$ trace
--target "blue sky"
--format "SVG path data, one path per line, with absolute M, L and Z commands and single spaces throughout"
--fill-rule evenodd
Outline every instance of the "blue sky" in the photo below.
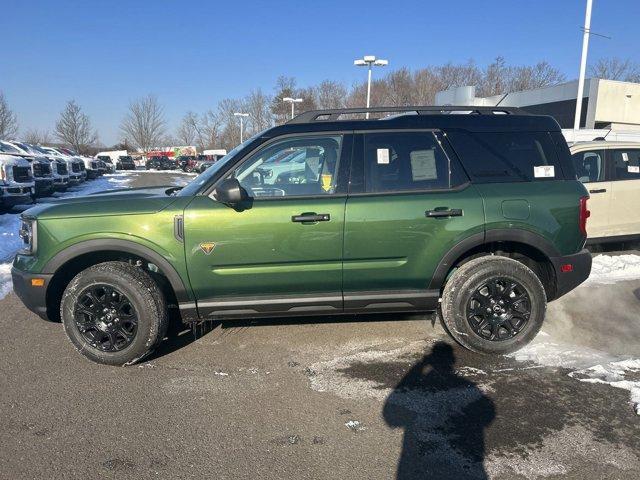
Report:
M 18 116 L 22 132 L 30 127 L 51 130 L 67 99 L 74 98 L 92 118 L 103 142 L 109 145 L 119 140 L 118 126 L 130 100 L 152 92 L 160 97 L 172 129 L 187 110 L 204 111 L 226 97 L 241 97 L 257 86 L 270 93 L 278 75 L 296 76 L 300 87 L 330 78 L 349 84 L 364 78 L 365 71 L 352 66 L 353 59 L 369 53 L 391 60 L 388 69 L 474 60 L 482 66 L 502 54 L 511 65 L 547 60 L 571 78 L 577 78 L 585 0 L 458 0 L 440 1 L 377 0 L 361 1 L 333 0 L 261 2 L 251 1 L 126 1 L 70 1 L 0 0 L 3 17 L 0 28 L 0 87 Z M 612 40 L 591 37 L 590 60 L 612 55 L 640 62 L 640 0 L 594 0 L 592 31 L 612 36 Z

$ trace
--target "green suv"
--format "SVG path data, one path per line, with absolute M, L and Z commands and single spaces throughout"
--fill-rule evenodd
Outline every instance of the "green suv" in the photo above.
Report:
M 12 272 L 15 291 L 29 309 L 48 319 L 61 319 L 68 337 L 82 354 L 97 362 L 120 365 L 134 363 L 155 348 L 166 333 L 169 307 L 177 307 L 186 324 L 220 319 L 394 312 L 439 311 L 444 327 L 457 342 L 476 352 L 500 354 L 513 351 L 530 342 L 542 326 L 547 302 L 560 297 L 588 278 L 592 259 L 585 249 L 588 192 L 576 177 L 569 150 L 557 123 L 550 117 L 529 115 L 509 108 L 469 107 L 395 107 L 310 111 L 245 141 L 183 188 L 146 188 L 99 194 L 36 206 L 23 213 L 21 231 L 24 247 L 15 258 Z

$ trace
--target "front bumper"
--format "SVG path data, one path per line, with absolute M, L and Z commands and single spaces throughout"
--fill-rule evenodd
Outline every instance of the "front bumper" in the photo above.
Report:
M 47 289 L 53 274 L 35 274 L 24 272 L 13 267 L 11 271 L 14 291 L 27 308 L 45 320 L 50 320 L 47 314 L 46 293 Z M 32 285 L 32 279 L 44 279 L 44 285 L 37 287 Z
M 45 196 L 53 192 L 54 188 L 54 180 L 51 178 L 46 179 L 42 178 L 35 178 L 35 196 Z
M 592 263 L 592 255 L 587 249 L 583 249 L 576 254 L 550 258 L 556 274 L 556 292 L 553 299 L 556 299 L 572 290 L 585 281 L 590 275 Z M 565 271 L 561 268 L 565 265 Z M 571 268 L 567 267 L 569 264 Z
M 32 203 L 32 196 L 35 187 L 29 186 L 23 186 L 10 185 L 6 186 L 0 186 L 0 205 L 7 206 L 12 206 L 20 204 L 28 204 Z
M 82 180 L 82 175 L 78 173 L 79 174 L 74 173 L 69 176 L 69 185 L 77 185 L 81 183 L 83 179 Z
M 62 191 L 67 190 L 68 186 L 68 178 L 66 177 L 55 177 L 54 180 L 54 190 L 58 191 Z

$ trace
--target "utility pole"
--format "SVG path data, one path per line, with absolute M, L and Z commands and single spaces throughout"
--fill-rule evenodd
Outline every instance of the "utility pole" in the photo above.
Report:
M 243 120 L 244 118 L 249 116 L 249 114 L 247 113 L 234 112 L 233 116 L 239 117 L 240 121 L 240 143 L 243 143 Z
M 378 59 L 372 55 L 365 55 L 362 59 L 358 59 L 354 61 L 354 66 L 367 66 L 368 70 L 367 93 L 366 108 L 369 109 L 370 105 L 371 79 L 372 79 L 372 66 L 388 66 L 388 60 Z M 367 110 L 366 114 L 366 118 L 369 119 L 369 113 Z
M 574 124 L 574 131 L 579 131 L 582 108 L 584 87 L 589 39 L 592 7 L 592 0 L 587 0 L 586 5 L 585 23 L 584 25 L 583 40 L 578 87 L 575 115 Z
M 295 103 L 299 103 L 303 102 L 303 98 L 296 98 L 286 97 L 281 100 L 286 103 L 291 103 L 291 118 L 293 119 L 295 114 L 295 110 L 294 109 Z

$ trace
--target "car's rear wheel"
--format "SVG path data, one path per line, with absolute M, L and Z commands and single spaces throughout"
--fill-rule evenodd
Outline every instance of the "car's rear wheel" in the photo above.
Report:
M 538 276 L 524 264 L 509 258 L 497 256 L 488 256 L 472 260 L 464 264 L 453 273 L 446 285 L 442 296 L 441 313 L 443 323 L 449 334 L 459 343 L 469 349 L 480 353 L 503 354 L 518 350 L 530 342 L 540 330 L 544 319 L 546 308 L 546 294 Z
M 167 307 L 162 293 L 155 282 L 142 270 L 126 262 L 106 262 L 88 268 L 75 276 L 64 291 L 61 303 L 61 316 L 66 334 L 79 352 L 95 362 L 113 365 L 121 365 L 132 364 L 143 358 L 157 346 L 165 335 L 168 324 Z

